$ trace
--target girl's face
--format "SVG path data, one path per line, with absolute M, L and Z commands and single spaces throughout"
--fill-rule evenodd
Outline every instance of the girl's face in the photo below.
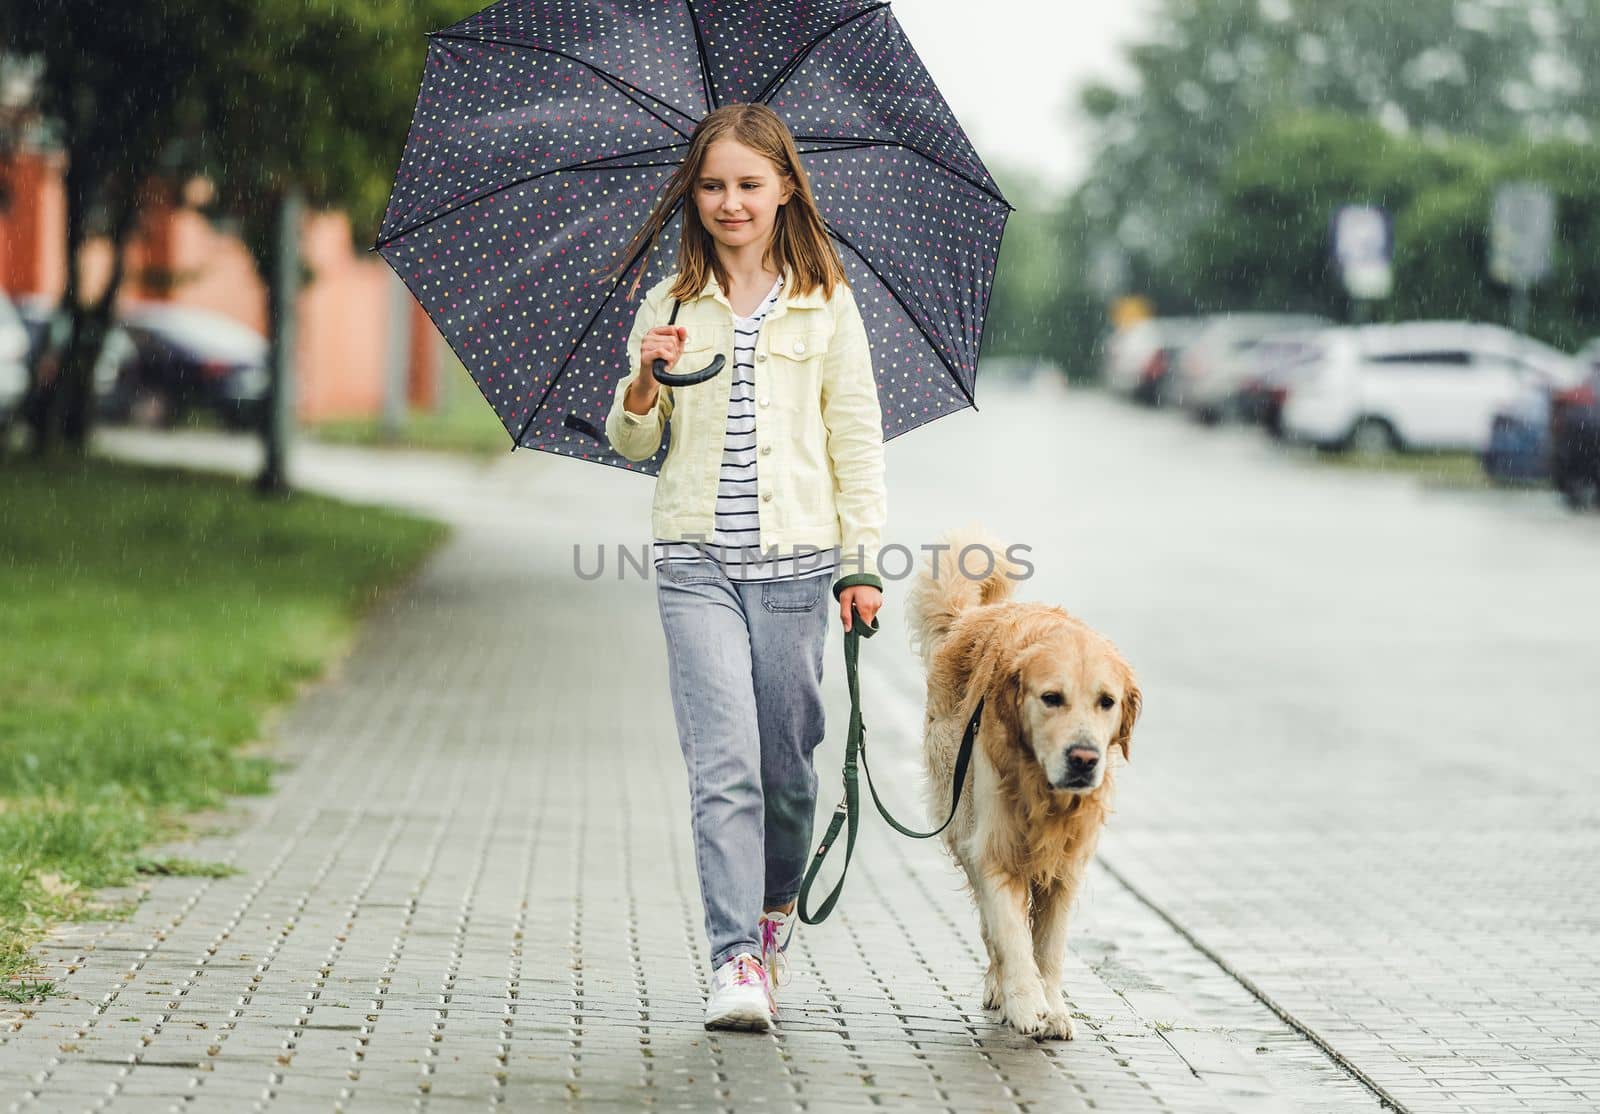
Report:
M 708 147 L 698 180 L 694 185 L 694 195 L 701 222 L 720 246 L 735 250 L 752 244 L 766 245 L 774 228 L 778 207 L 789 199 L 794 189 L 768 158 L 735 140 L 725 137 L 715 141 Z

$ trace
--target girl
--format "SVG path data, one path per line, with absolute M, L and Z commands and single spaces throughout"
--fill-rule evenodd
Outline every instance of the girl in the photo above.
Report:
M 701 121 L 660 202 L 622 257 L 631 261 L 684 200 L 678 271 L 648 291 L 628 340 L 631 374 L 620 383 L 606 421 L 607 439 L 626 459 L 644 461 L 659 450 L 666 421 L 672 419 L 668 451 L 658 473 L 652 515 L 658 605 L 669 651 L 669 679 L 680 744 L 689 771 L 693 837 L 713 969 L 705 1027 L 767 1029 L 776 1015 L 775 991 L 809 849 L 817 784 L 811 753 L 825 735 L 821 685 L 829 613 L 822 596 L 829 583 L 847 631 L 856 617 L 871 625 L 882 601 L 876 558 L 886 511 L 881 414 L 864 325 L 811 193 L 793 138 L 779 117 L 762 103 L 718 107 Z M 681 373 L 705 368 L 720 354 L 726 369 L 705 382 L 673 388 L 653 378 L 654 359 Z

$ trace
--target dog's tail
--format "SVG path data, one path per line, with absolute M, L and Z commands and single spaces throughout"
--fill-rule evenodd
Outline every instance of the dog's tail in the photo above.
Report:
M 1003 544 L 981 525 L 972 523 L 945 533 L 941 545 L 924 563 L 907 594 L 905 609 L 910 644 L 920 653 L 926 668 L 929 664 L 962 610 L 1010 599 L 1015 582 L 1023 573 L 1025 568 L 1010 557 Z

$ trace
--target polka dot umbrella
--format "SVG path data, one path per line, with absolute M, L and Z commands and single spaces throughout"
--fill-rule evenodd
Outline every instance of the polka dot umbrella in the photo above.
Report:
M 1004 223 L 1013 207 L 1004 199 L 886 4 L 864 0 L 504 0 L 430 36 L 418 104 L 376 245 L 438 326 L 518 445 L 655 474 L 667 450 L 638 463 L 612 451 L 602 429 L 616 384 L 629 373 L 626 339 L 644 291 L 675 270 L 682 206 L 664 228 L 656 251 L 631 260 L 620 280 L 599 279 L 643 223 L 701 117 L 720 104 L 765 102 L 794 134 L 828 231 L 836 243 L 868 333 L 887 439 L 974 403 L 976 365 Z

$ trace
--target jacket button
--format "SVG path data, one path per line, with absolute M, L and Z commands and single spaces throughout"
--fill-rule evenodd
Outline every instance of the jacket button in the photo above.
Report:
M 767 357 L 767 353 L 764 351 L 758 351 L 756 354 L 757 361 L 765 361 Z
M 793 349 L 796 354 L 799 354 L 805 352 L 805 345 L 804 340 L 796 339 L 793 344 Z
M 772 450 L 772 445 L 765 445 L 760 449 L 761 455 L 769 455 Z
M 764 408 L 769 406 L 770 399 L 764 397 L 759 400 L 759 405 Z
M 763 493 L 761 497 L 763 501 L 770 502 L 772 498 L 772 493 L 769 491 Z

